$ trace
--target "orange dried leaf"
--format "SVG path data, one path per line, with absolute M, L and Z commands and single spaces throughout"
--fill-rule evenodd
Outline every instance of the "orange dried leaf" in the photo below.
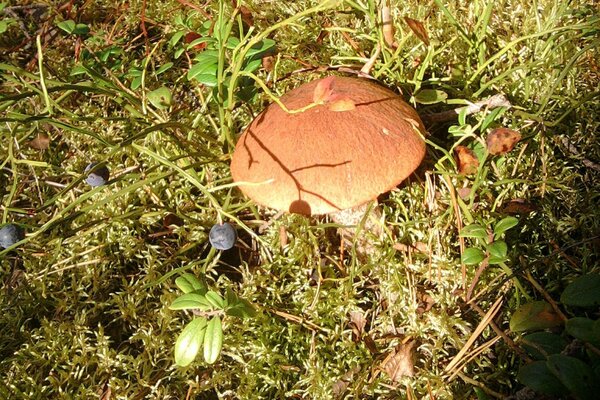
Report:
M 479 166 L 479 162 L 476 156 L 473 151 L 468 148 L 464 146 L 457 146 L 455 149 L 455 153 L 458 166 L 458 172 L 463 175 L 470 175 L 476 173 Z
M 354 342 L 359 342 L 364 332 L 366 324 L 365 314 L 361 311 L 351 311 L 349 314 L 350 320 L 349 324 L 352 329 L 352 338 Z
M 328 107 L 330 111 L 339 112 L 350 111 L 355 109 L 356 107 L 355 103 L 349 98 L 338 98 L 328 103 Z
M 246 7 L 242 5 L 239 7 L 239 11 L 243 22 L 244 23 L 249 27 L 253 26 L 254 24 L 254 20 L 253 15 L 249 8 Z
M 506 128 L 496 128 L 487 136 L 486 143 L 489 153 L 495 155 L 504 154 L 512 150 L 516 144 L 521 138 L 521 134 L 519 132 Z
M 416 344 L 416 341 L 412 340 L 404 344 L 399 345 L 393 350 L 391 354 L 386 357 L 381 366 L 381 367 L 388 375 L 393 382 L 398 382 L 401 377 L 406 376 L 410 377 L 414 376 L 414 348 Z
M 322 79 L 316 86 L 313 93 L 313 102 L 319 104 L 323 104 L 328 101 L 331 97 L 333 91 L 333 87 L 334 77 L 330 75 L 329 77 Z
M 403 18 L 413 33 L 423 42 L 428 46 L 430 43 L 429 39 L 428 34 L 422 22 L 408 17 Z

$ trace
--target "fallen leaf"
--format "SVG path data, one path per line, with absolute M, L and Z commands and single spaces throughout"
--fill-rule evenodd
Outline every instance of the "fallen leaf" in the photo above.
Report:
M 29 142 L 29 146 L 35 149 L 39 150 L 43 150 L 48 149 L 50 141 L 50 138 L 48 134 L 44 132 L 40 132 L 37 137 Z
M 280 245 L 281 249 L 283 249 L 287 246 L 288 242 L 288 239 L 286 227 L 283 225 L 281 225 L 279 229 L 279 233 Z
M 521 305 L 516 311 L 515 311 L 510 319 L 509 324 L 510 330 L 514 332 L 520 332 L 532 330 L 540 330 L 555 327 L 561 325 L 563 322 L 559 315 L 554 310 L 550 304 L 544 301 L 535 301 Z
M 179 226 L 183 225 L 183 220 L 178 216 L 172 213 L 168 213 L 163 219 L 163 225 L 165 228 L 169 228 L 171 226 Z
M 472 188 L 468 187 L 457 188 L 457 193 L 461 199 L 465 200 L 465 199 L 469 198 L 469 197 L 471 193 L 471 189 Z
M 349 324 L 352 329 L 352 340 L 356 343 L 360 341 L 364 332 L 364 329 L 366 325 L 366 321 L 365 314 L 361 311 L 351 311 L 349 314 L 350 320 Z
M 413 33 L 423 42 L 428 46 L 430 45 L 428 34 L 422 22 L 408 17 L 404 17 L 405 21 Z
M 254 20 L 253 15 L 250 9 L 240 4 L 239 8 L 239 12 L 241 16 L 243 23 L 247 25 L 248 27 L 252 27 L 254 24 Z
M 486 143 L 489 153 L 495 155 L 504 154 L 512 150 L 516 144 L 521 138 L 521 134 L 519 132 L 506 128 L 496 128 L 487 136 Z
M 502 211 L 504 213 L 513 215 L 516 214 L 527 214 L 536 210 L 537 208 L 536 206 L 530 203 L 523 199 L 515 199 L 511 200 L 503 206 Z
M 319 104 L 323 104 L 329 100 L 333 92 L 333 88 L 334 76 L 330 76 L 321 80 L 316 86 L 313 92 L 313 103 Z
M 262 57 L 261 63 L 263 68 L 266 72 L 270 72 L 273 70 L 274 64 L 274 56 L 270 55 L 265 55 L 267 56 Z
M 470 175 L 476 173 L 479 166 L 479 162 L 476 156 L 473 151 L 468 148 L 464 146 L 457 146 L 455 149 L 455 153 L 458 166 L 458 172 L 463 175 Z
M 353 380 L 356 373 L 360 372 L 360 367 L 357 366 L 348 371 L 339 379 L 333 384 L 332 389 L 334 398 L 341 398 L 347 389 L 349 385 Z
M 417 341 L 411 340 L 406 343 L 398 345 L 385 359 L 381 364 L 381 368 L 387 373 L 391 380 L 395 383 L 399 382 L 400 378 L 404 376 L 410 377 L 414 376 L 414 348 Z
M 185 35 L 184 39 L 185 43 L 189 44 L 198 39 L 202 37 L 201 35 L 195 32 L 189 32 Z M 207 45 L 207 42 L 202 42 L 202 43 L 195 44 L 193 48 L 200 51 L 205 49 Z
M 330 111 L 339 112 L 350 111 L 355 109 L 356 107 L 355 103 L 349 98 L 343 97 L 345 98 L 339 98 L 330 102 L 328 102 L 328 107 Z

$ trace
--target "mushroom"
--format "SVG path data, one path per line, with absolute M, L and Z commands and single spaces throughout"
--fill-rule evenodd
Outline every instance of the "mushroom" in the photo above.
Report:
M 392 91 L 365 79 L 330 76 L 303 84 L 282 96 L 279 102 L 270 105 L 254 119 L 238 140 L 231 162 L 231 175 L 244 194 L 263 206 L 306 215 L 331 214 L 334 220 L 348 210 L 366 204 L 395 187 L 412 173 L 420 165 L 425 153 L 424 126 L 416 111 Z

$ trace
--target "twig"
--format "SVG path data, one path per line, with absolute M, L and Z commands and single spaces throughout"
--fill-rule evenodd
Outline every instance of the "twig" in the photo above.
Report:
M 423 115 L 420 116 L 426 124 L 437 122 L 444 122 L 456 119 L 461 112 L 466 109 L 466 114 L 469 115 L 476 113 L 486 106 L 489 109 L 500 107 L 505 107 L 510 108 L 511 104 L 507 98 L 502 94 L 498 94 L 491 97 L 466 106 L 443 112 Z
M 572 155 L 576 156 L 581 157 L 582 162 L 585 166 L 598 172 L 600 172 L 600 164 L 598 164 L 588 159 L 583 157 L 575 146 L 568 141 L 570 140 L 566 137 L 562 137 L 561 139 L 560 137 L 561 142 Z
M 449 372 L 453 370 L 460 363 L 462 359 L 469 349 L 475 342 L 479 336 L 488 325 L 493 322 L 492 320 L 498 311 L 499 311 L 502 304 L 503 297 L 501 295 L 493 304 L 475 330 L 461 349 L 446 367 L 444 370 L 445 372 Z

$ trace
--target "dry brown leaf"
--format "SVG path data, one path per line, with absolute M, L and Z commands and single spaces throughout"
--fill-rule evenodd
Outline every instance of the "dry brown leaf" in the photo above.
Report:
M 313 102 L 317 104 L 323 104 L 328 101 L 331 97 L 333 92 L 333 88 L 334 76 L 330 76 L 321 80 L 316 86 L 313 93 Z
M 247 25 L 249 27 L 253 27 L 254 23 L 253 15 L 250 9 L 242 5 L 239 8 L 239 10 L 243 23 Z
M 172 226 L 182 226 L 184 222 L 180 217 L 175 214 L 171 213 L 168 213 L 163 219 L 163 225 L 166 229 Z
M 360 372 L 360 367 L 355 367 L 348 371 L 339 379 L 333 384 L 332 389 L 334 398 L 342 398 L 348 387 L 353 380 L 354 379 L 354 375 Z
M 461 199 L 465 200 L 466 199 L 471 195 L 471 189 L 472 188 L 468 187 L 457 188 L 457 193 Z
M 262 57 L 261 63 L 263 68 L 266 72 L 270 72 L 273 70 L 275 61 L 274 60 L 274 56 L 270 55 L 265 55 L 267 56 Z
M 537 209 L 537 207 L 523 199 L 514 199 L 511 200 L 503 206 L 502 211 L 503 213 L 512 214 L 527 214 Z
M 457 146 L 455 149 L 455 153 L 458 166 L 458 172 L 463 175 L 468 175 L 476 173 L 479 166 L 479 162 L 476 156 L 473 151 L 468 148 L 464 146 Z
M 188 44 L 192 42 L 197 39 L 203 37 L 199 34 L 195 32 L 189 32 L 185 35 L 184 40 L 184 42 Z M 197 43 L 193 48 L 197 50 L 201 51 L 205 49 L 207 45 L 207 42 Z
M 406 376 L 410 377 L 414 376 L 414 348 L 417 341 L 411 340 L 406 343 L 398 345 L 386 358 L 382 363 L 381 367 L 388 375 L 393 382 L 396 383 L 400 381 L 401 377 Z
M 39 150 L 43 150 L 48 149 L 50 142 L 50 138 L 48 134 L 44 132 L 40 132 L 37 137 L 29 142 L 29 146 L 35 149 Z
M 338 98 L 328 103 L 328 108 L 330 111 L 339 112 L 350 111 L 355 109 L 356 107 L 355 103 L 349 98 L 344 97 L 342 98 Z
M 425 43 L 428 47 L 430 43 L 429 39 L 428 34 L 422 22 L 408 17 L 404 17 L 405 21 L 411 30 L 421 41 Z
M 352 329 L 352 340 L 356 343 L 360 341 L 364 332 L 364 329 L 366 325 L 366 321 L 365 314 L 361 311 L 351 311 L 349 314 L 350 320 L 349 324 Z
M 486 143 L 489 153 L 495 155 L 504 154 L 512 150 L 516 144 L 521 138 L 521 134 L 517 131 L 506 128 L 496 128 L 487 136 Z

